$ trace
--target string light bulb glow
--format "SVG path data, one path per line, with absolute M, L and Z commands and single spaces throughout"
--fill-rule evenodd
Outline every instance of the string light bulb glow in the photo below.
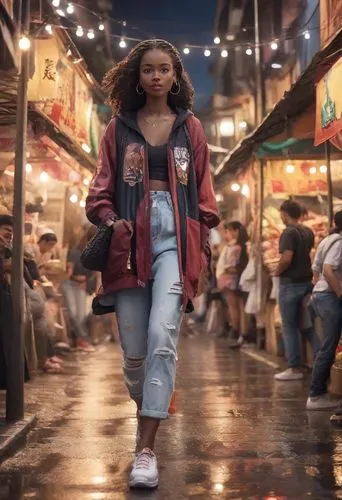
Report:
M 231 186 L 231 190 L 234 192 L 236 192 L 240 191 L 241 188 L 239 184 L 237 183 L 233 183 Z
M 90 180 L 87 178 L 86 177 L 83 181 L 83 183 L 85 186 L 89 186 L 90 184 Z
M 30 163 L 26 163 L 25 168 L 25 170 L 27 174 L 31 174 L 33 170 L 32 165 Z
M 83 26 L 78 25 L 77 27 L 76 34 L 77 37 L 83 37 L 84 33 L 84 31 L 82 27 Z
M 88 39 L 93 39 L 95 38 L 95 34 L 93 29 L 89 29 L 87 35 Z
M 119 43 L 119 47 L 122 48 L 126 48 L 127 46 L 126 41 L 122 38 Z
M 66 11 L 67 13 L 71 15 L 72 14 L 74 13 L 74 5 L 72 3 L 68 3 L 68 5 Z
M 291 174 L 295 173 L 295 166 L 291 164 L 287 164 L 285 168 L 286 173 Z
M 273 51 L 274 49 L 274 51 L 278 49 L 278 43 L 275 41 L 273 41 L 270 46 Z
M 327 173 L 327 166 L 325 165 L 321 165 L 319 168 L 320 173 L 325 174 Z
M 211 53 L 212 52 L 208 49 L 205 49 L 204 52 L 204 56 L 206 57 L 210 57 Z
M 246 54 L 249 56 L 250 56 L 254 53 L 253 52 L 251 48 L 247 48 L 246 50 Z
M 305 31 L 304 34 L 304 38 L 307 40 L 309 40 L 311 36 L 310 37 L 310 32 L 309 31 Z
M 221 40 L 219 36 L 216 36 L 214 39 L 214 44 L 218 45 L 219 44 L 221 43 Z
M 48 176 L 47 172 L 43 171 L 44 172 L 41 172 L 39 179 L 41 183 L 47 183 L 49 180 L 49 174 Z
M 313 167 L 310 167 L 309 172 L 311 175 L 315 175 L 317 172 L 317 168 L 315 166 L 311 166 Z
M 45 31 L 50 35 L 52 35 L 52 28 L 51 24 L 47 24 L 45 27 Z
M 71 203 L 76 204 L 78 201 L 78 195 L 75 193 L 73 193 L 69 198 L 69 200 Z
M 52 6 L 58 8 L 60 5 L 60 0 L 52 0 Z
M 82 144 L 82 149 L 87 153 L 89 154 L 91 151 L 91 149 L 89 145 L 85 143 Z
M 103 23 L 101 22 L 99 25 L 98 29 L 100 30 L 98 31 L 104 31 L 105 27 Z
M 80 202 L 80 206 L 81 208 L 85 208 L 86 206 L 86 201 L 85 200 L 81 200 Z
M 25 51 L 29 50 L 31 46 L 31 42 L 29 38 L 25 35 L 22 35 L 19 40 L 19 46 L 20 50 Z
M 225 49 L 221 51 L 221 57 L 223 58 L 227 58 L 228 56 L 228 51 Z
M 190 49 L 187 47 L 186 46 L 183 50 L 183 53 L 186 55 L 190 54 Z
M 65 13 L 64 10 L 60 9 L 57 9 L 56 12 L 60 17 L 65 17 Z

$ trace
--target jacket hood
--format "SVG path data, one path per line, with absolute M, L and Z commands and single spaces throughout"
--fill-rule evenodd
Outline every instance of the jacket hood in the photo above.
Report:
M 121 114 L 116 117 L 121 121 L 128 127 L 134 130 L 142 135 L 140 128 L 137 121 L 137 112 L 136 111 L 132 112 L 126 112 Z M 192 111 L 179 108 L 175 108 L 175 112 L 177 116 L 172 128 L 171 132 L 172 132 L 184 124 L 188 117 L 193 115 Z

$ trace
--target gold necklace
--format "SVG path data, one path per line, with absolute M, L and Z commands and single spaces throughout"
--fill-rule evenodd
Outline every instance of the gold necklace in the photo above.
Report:
M 143 117 L 143 120 L 147 123 L 151 125 L 152 125 L 153 128 L 156 128 L 158 124 L 159 124 L 162 122 L 167 122 L 172 120 L 173 116 L 173 115 L 170 114 L 168 117 L 163 117 L 158 119 L 160 120 L 153 120 L 146 118 L 148 117 Z

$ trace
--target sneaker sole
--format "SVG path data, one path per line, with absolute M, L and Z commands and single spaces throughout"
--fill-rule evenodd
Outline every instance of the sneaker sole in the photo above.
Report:
M 280 378 L 274 377 L 274 380 L 282 382 L 292 382 L 296 381 L 303 380 L 304 377 L 302 376 L 303 377 L 293 378 Z
M 340 407 L 340 404 L 337 404 L 333 405 L 333 404 L 329 406 L 319 407 L 311 407 L 307 405 L 306 408 L 307 411 L 330 411 L 335 410 Z
M 129 482 L 129 486 L 130 488 L 141 489 L 153 489 L 157 488 L 158 484 L 158 479 L 154 481 L 147 482 L 146 479 L 142 478 L 137 478 L 139 479 L 130 480 Z

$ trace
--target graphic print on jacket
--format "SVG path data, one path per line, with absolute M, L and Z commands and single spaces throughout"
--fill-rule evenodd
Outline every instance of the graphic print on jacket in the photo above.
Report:
M 174 159 L 177 173 L 177 177 L 179 182 L 186 185 L 188 183 L 188 179 L 190 163 L 190 155 L 188 149 L 185 147 L 174 146 Z
M 127 145 L 124 156 L 123 173 L 123 180 L 133 187 L 138 183 L 143 181 L 144 173 L 144 146 L 140 144 L 136 143 L 132 143 Z
M 98 168 L 89 190 L 86 209 L 89 220 L 97 225 L 112 217 L 130 222 L 133 232 L 125 223 L 113 235 L 107 266 L 102 276 L 103 294 L 108 295 L 121 289 L 146 286 L 152 276 L 152 269 L 150 213 L 150 199 L 147 143 L 138 125 L 136 113 L 128 113 L 116 117 L 109 123 L 101 144 Z M 211 180 L 207 142 L 202 126 L 191 112 L 179 109 L 168 142 L 168 167 L 170 190 L 175 217 L 180 271 L 183 284 L 183 305 L 187 305 L 187 310 L 191 310 L 191 299 L 196 296 L 200 274 L 207 268 L 210 257 L 210 249 L 208 245 L 209 229 L 219 224 L 218 210 Z M 107 301 L 106 313 L 114 311 L 114 302 L 110 307 Z M 100 294 L 98 304 L 102 300 Z

